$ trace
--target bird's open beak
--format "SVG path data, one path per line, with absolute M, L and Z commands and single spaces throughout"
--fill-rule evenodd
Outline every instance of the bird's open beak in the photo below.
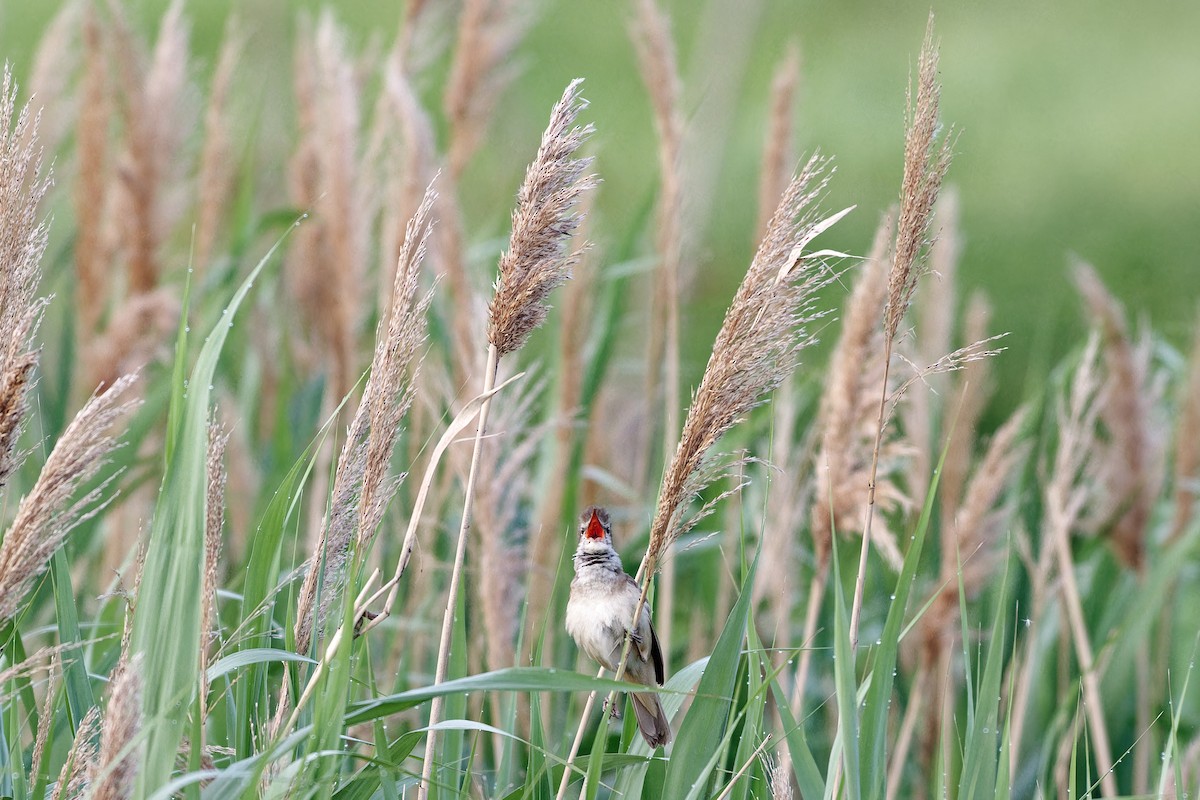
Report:
M 605 540 L 605 532 L 603 526 L 598 517 L 597 512 L 593 511 L 585 532 L 585 537 L 589 539 L 600 540 Z

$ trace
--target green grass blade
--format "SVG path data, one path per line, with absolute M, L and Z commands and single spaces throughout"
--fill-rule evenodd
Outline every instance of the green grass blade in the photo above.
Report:
M 708 785 L 714 756 L 719 751 L 732 715 L 736 681 L 748 622 L 752 591 L 758 561 L 757 554 L 744 579 L 739 597 L 723 629 L 698 685 L 695 700 L 681 723 L 665 776 L 664 797 L 686 797 L 696 785 Z
M 72 733 L 76 732 L 83 717 L 97 703 L 87 673 L 75 599 L 65 552 L 60 548 L 51 559 L 51 568 L 59 642 L 69 648 L 63 652 L 62 665 L 65 691 Z
M 594 689 L 600 691 L 647 691 L 646 687 L 635 684 L 590 676 L 573 671 L 538 667 L 512 667 L 452 680 L 433 686 L 427 686 L 352 704 L 346 715 L 345 725 L 356 725 L 413 708 L 438 696 L 449 696 L 466 692 L 507 691 L 530 692 L 586 692 Z
M 742 710 L 743 719 L 733 764 L 736 770 L 747 762 L 761 743 L 767 694 L 767 687 L 764 682 L 764 676 L 770 676 L 773 667 L 766 657 L 754 624 L 750 622 L 747 632 L 747 664 L 746 701 Z M 746 800 L 754 770 L 752 769 L 747 776 L 737 782 L 731 789 L 728 796 L 731 800 Z
M 198 681 L 200 614 L 206 507 L 206 459 L 212 388 L 217 361 L 235 315 L 257 277 L 280 245 L 278 241 L 257 265 L 226 307 L 201 349 L 186 391 L 180 378 L 183 371 L 177 362 L 171 414 L 168 463 L 150 531 L 140 597 L 134 616 L 132 642 L 133 651 L 144 654 L 143 706 L 146 740 L 134 795 L 143 799 L 169 780 Z M 178 362 L 186 348 L 181 345 L 177 354 Z
M 771 690 L 775 700 L 774 706 L 780 718 L 780 723 L 783 729 L 795 776 L 802 798 L 821 798 L 825 796 L 825 783 L 809 745 L 802 725 L 797 722 L 792 714 L 787 696 L 778 682 L 777 678 L 773 677 L 771 683 Z
M 849 800 L 861 800 L 861 792 L 859 748 L 859 734 L 854 654 L 850 641 L 849 620 L 844 592 L 840 578 L 839 549 L 836 534 L 832 543 L 833 569 L 831 574 L 834 591 L 834 665 L 835 689 L 838 714 L 837 740 L 839 744 L 844 766 L 842 773 L 845 790 L 845 797 Z M 836 745 L 831 758 L 831 772 L 835 765 L 834 759 L 839 750 Z
M 674 719 L 678 713 L 687 697 L 703 675 L 708 663 L 709 658 L 702 658 L 688 665 L 671 676 L 666 682 L 664 689 L 672 693 L 662 695 L 660 699 L 668 719 Z M 638 735 L 628 749 L 629 755 L 641 758 L 640 762 L 622 770 L 617 779 L 614 789 L 618 796 L 627 797 L 637 797 L 646 796 L 643 790 L 645 781 L 652 764 L 650 760 L 651 752 L 644 740 Z
M 975 699 L 976 703 L 963 749 L 963 765 L 959 784 L 958 797 L 964 800 L 989 800 L 996 795 L 1000 696 L 1006 639 L 1008 573 L 1006 565 L 1005 576 L 1000 588 L 983 673 Z
M 1194 642 L 1192 654 L 1181 689 L 1178 702 L 1168 695 L 1168 701 L 1171 708 L 1171 726 L 1163 756 L 1163 767 L 1159 782 L 1158 797 L 1168 797 L 1167 792 L 1170 787 L 1168 780 L 1173 777 L 1177 788 L 1183 786 L 1182 768 L 1178 757 L 1179 745 L 1179 727 L 1188 694 L 1188 688 L 1194 667 L 1197 648 L 1200 644 L 1200 635 Z
M 316 664 L 315 660 L 303 655 L 284 650 L 269 648 L 254 648 L 235 652 L 216 661 L 208 669 L 205 676 L 205 682 L 211 683 L 237 670 L 248 666 L 276 662 L 301 662 L 311 664 Z
M 905 614 L 919 565 L 932 516 L 945 453 L 944 449 L 932 477 L 925 502 L 912 534 L 879 642 L 874 651 L 874 666 L 869 677 L 870 682 L 863 707 L 861 729 L 861 773 L 866 796 L 874 798 L 882 797 L 887 771 L 886 745 L 889 707 L 894 689 L 896 667 Z

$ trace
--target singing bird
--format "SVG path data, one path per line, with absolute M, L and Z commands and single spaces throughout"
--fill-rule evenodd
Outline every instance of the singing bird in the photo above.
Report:
M 566 615 L 566 629 L 581 650 L 608 670 L 617 671 L 627 633 L 631 633 L 632 642 L 626 666 L 625 679 L 648 686 L 662 686 L 664 679 L 664 669 L 661 648 L 651 621 L 649 608 L 643 604 L 637 625 L 629 631 L 641 593 L 639 586 L 624 570 L 619 556 L 613 546 L 610 520 L 606 509 L 591 506 L 581 515 L 580 536 L 574 560 L 575 577 L 572 581 Z M 651 748 L 664 746 L 671 740 L 671 727 L 657 693 L 633 693 L 632 698 L 637 724 L 644 739 Z

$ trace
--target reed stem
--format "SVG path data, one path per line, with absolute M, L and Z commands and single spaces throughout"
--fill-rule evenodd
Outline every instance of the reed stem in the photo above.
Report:
M 495 384 L 499 360 L 499 352 L 495 344 L 489 344 L 483 388 L 483 394 L 488 395 L 481 405 L 465 490 L 464 504 L 445 612 L 441 631 L 434 685 L 444 683 L 447 675 L 451 641 L 470 525 L 472 505 L 475 492 L 475 484 L 491 401 L 490 393 Z M 418 789 L 418 800 L 426 799 L 437 753 L 438 730 L 434 727 L 439 723 L 444 712 L 445 699 L 439 695 L 431 701 L 429 728 L 421 779 Z

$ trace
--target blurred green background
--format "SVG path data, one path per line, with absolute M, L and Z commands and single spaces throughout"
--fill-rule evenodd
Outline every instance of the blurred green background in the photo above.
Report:
M 1183 345 L 1196 315 L 1200 231 L 1200 2 L 1147 3 L 1020 0 L 1007 3 L 938 3 L 933 6 L 941 49 L 944 119 L 960 133 L 948 181 L 959 190 L 965 240 L 960 285 L 987 291 L 995 306 L 994 327 L 1012 332 L 1000 363 L 1002 407 L 1043 383 L 1047 364 L 1076 342 L 1083 327 L 1066 265 L 1072 254 L 1092 262 L 1134 314 L 1146 316 L 1171 343 Z M 759 160 L 771 73 L 790 41 L 799 43 L 803 67 L 797 116 L 798 148 L 836 156 L 837 172 L 827 206 L 860 205 L 822 244 L 859 254 L 866 250 L 878 216 L 896 197 L 901 168 L 906 90 L 931 6 L 924 2 L 787 2 L 783 0 L 665 1 L 675 22 L 692 138 L 695 299 L 684 319 L 687 367 L 698 375 L 725 306 L 753 252 Z M 628 2 L 532 1 L 532 30 L 519 52 L 523 73 L 501 101 L 490 139 L 467 173 L 463 201 L 472 236 L 479 241 L 504 232 L 513 194 L 551 104 L 571 77 L 584 76 L 602 178 L 595 238 L 611 249 L 654 196 L 657 174 L 653 125 L 627 32 L 631 11 Z M 289 149 L 291 40 L 298 11 L 316 12 L 325 4 L 191 0 L 186 5 L 201 82 L 213 63 L 225 17 L 234 6 L 253 35 L 239 90 L 256 116 L 264 168 L 279 177 Z M 1 0 L 0 51 L 23 79 L 37 40 L 58 3 Z M 391 41 L 403 4 L 345 0 L 330 5 L 360 47 Z M 127 5 L 145 34 L 152 36 L 165 2 L 134 0 Z M 447 65 L 443 57 L 419 79 L 426 102 L 435 110 Z

